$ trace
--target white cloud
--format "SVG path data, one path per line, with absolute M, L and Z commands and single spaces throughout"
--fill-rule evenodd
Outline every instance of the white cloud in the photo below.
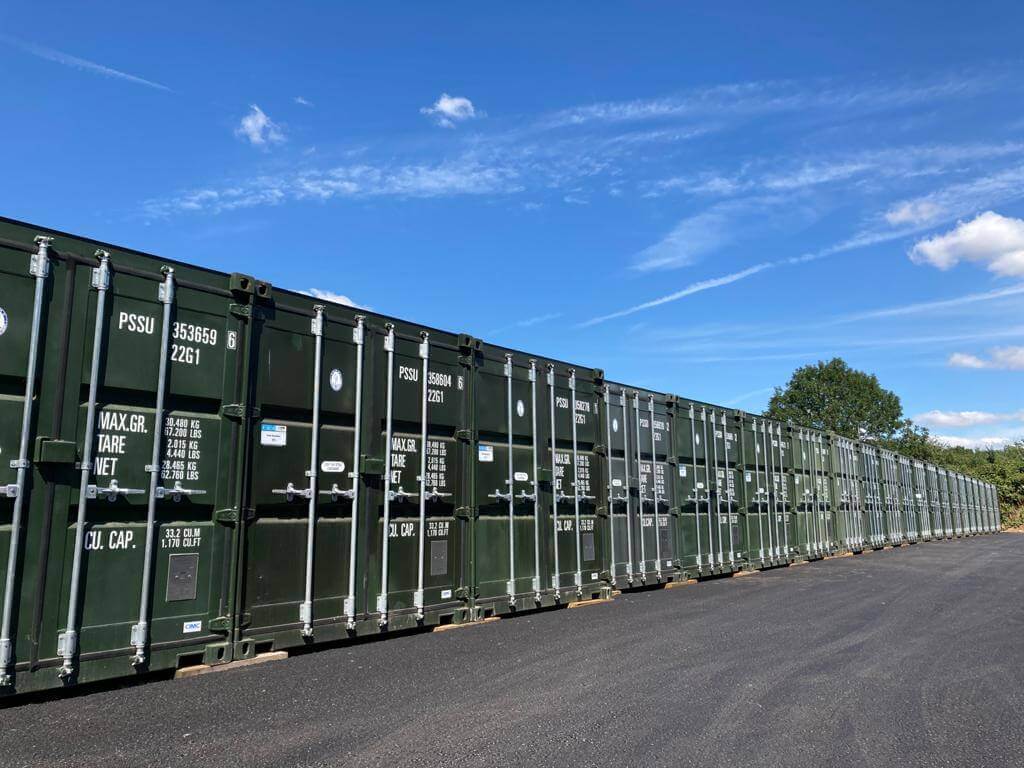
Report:
M 321 170 L 307 170 L 275 175 L 260 176 L 240 182 L 226 183 L 222 187 L 186 191 L 170 198 L 146 200 L 144 204 L 144 213 L 151 218 L 163 218 L 177 213 L 202 211 L 212 213 L 305 200 L 325 201 L 338 198 L 358 199 L 386 196 L 414 198 L 430 198 L 459 195 L 486 195 L 507 194 L 522 191 L 516 168 L 504 166 L 489 166 L 471 161 L 455 161 L 431 165 L 378 166 L 363 164 L 337 166 Z
M 314 105 L 312 102 L 301 96 L 295 96 L 293 99 L 294 103 L 304 106 L 309 107 L 313 107 Z
M 930 437 L 936 444 L 952 447 L 961 447 L 975 450 L 990 449 L 1000 449 L 1021 439 L 1020 437 L 968 437 L 941 435 L 934 435 Z
M 896 226 L 909 224 L 914 225 L 926 224 L 935 220 L 943 213 L 942 209 L 938 204 L 928 200 L 919 200 L 917 201 L 906 201 L 895 205 L 886 212 L 885 217 L 889 224 Z
M 1024 413 L 1006 414 L 978 411 L 951 411 L 933 410 L 915 416 L 913 420 L 924 426 L 946 428 L 959 428 L 999 423 L 1010 421 L 1019 420 L 1024 417 Z
M 980 369 L 1024 370 L 1024 346 L 1009 346 L 990 349 L 990 357 L 986 359 L 971 354 L 963 353 L 953 353 L 948 360 L 948 365 L 954 367 Z
M 952 353 L 948 359 L 948 364 L 952 367 L 981 369 L 987 367 L 986 362 L 980 358 L 976 356 L 964 353 Z
M 562 317 L 562 313 L 548 313 L 523 319 L 501 327 L 494 329 L 489 332 L 493 336 L 513 329 L 526 328 L 551 321 Z
M 679 300 L 685 297 L 701 292 L 733 283 L 773 267 L 773 263 L 761 263 L 740 271 L 719 277 L 696 282 L 678 291 L 634 306 L 629 308 L 604 315 L 598 316 L 579 324 L 578 327 L 589 327 L 613 319 L 628 316 L 641 311 Z
M 280 127 L 269 118 L 256 104 L 251 104 L 249 113 L 243 117 L 235 131 L 235 135 L 246 140 L 253 146 L 261 147 L 284 142 L 285 137 Z
M 543 120 L 544 127 L 576 126 L 588 123 L 620 123 L 671 119 L 753 115 L 820 110 L 866 113 L 893 107 L 901 108 L 918 103 L 969 96 L 999 88 L 998 78 L 979 75 L 941 78 L 926 82 L 905 82 L 878 86 L 858 87 L 827 80 L 809 81 L 754 81 L 697 88 L 669 97 L 597 103 L 570 108 L 553 113 Z
M 947 271 L 961 261 L 972 261 L 981 263 L 990 271 L 1003 276 L 1024 276 L 1024 220 L 1002 216 L 992 211 L 986 211 L 970 221 L 958 223 L 956 228 L 944 234 L 923 240 L 914 245 L 910 252 L 911 259 L 916 263 L 926 263 Z
M 634 269 L 641 271 L 647 271 L 676 268 L 692 264 L 702 255 L 712 251 L 732 240 L 732 232 L 734 228 L 729 226 L 730 220 L 725 211 L 712 209 L 682 220 L 658 242 L 645 248 L 637 254 Z
M 308 295 L 321 300 L 360 309 L 369 309 L 357 303 L 346 295 L 322 289 L 313 288 L 300 293 Z
M 116 69 L 46 47 L 23 41 L 4 35 L 0 35 L 0 40 L 19 48 L 37 57 L 77 69 L 82 70 L 164 91 L 172 91 L 168 87 L 156 82 L 132 75 Z
M 475 118 L 484 116 L 483 112 L 478 112 L 471 101 L 467 98 L 459 96 L 451 96 L 447 93 L 443 93 L 431 107 L 424 107 L 419 110 L 422 114 L 434 117 L 440 126 L 448 128 L 454 128 L 456 123 Z

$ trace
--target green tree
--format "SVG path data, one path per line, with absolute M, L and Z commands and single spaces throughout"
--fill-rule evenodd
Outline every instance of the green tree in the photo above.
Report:
M 832 431 L 852 439 L 893 440 L 912 426 L 903 416 L 902 405 L 897 395 L 881 386 L 876 376 L 853 369 L 839 357 L 828 361 L 798 368 L 784 387 L 776 388 L 765 415 L 776 420 L 788 421 L 826 431 Z

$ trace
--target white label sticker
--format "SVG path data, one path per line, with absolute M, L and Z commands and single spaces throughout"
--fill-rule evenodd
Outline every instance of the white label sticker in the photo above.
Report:
M 679 471 L 679 476 L 682 477 L 687 477 L 687 467 L 684 465 L 680 465 L 678 469 Z
M 617 478 L 613 478 L 612 483 L 613 487 L 621 487 L 623 483 L 622 479 Z
M 699 435 L 695 435 L 695 444 L 699 446 L 701 441 L 700 442 L 700 437 Z
M 613 418 L 612 425 L 613 432 L 617 433 L 619 428 L 619 423 L 617 419 L 618 418 Z
M 704 488 L 704 484 L 703 482 L 700 482 L 696 483 L 696 488 L 698 489 L 702 489 Z
M 330 372 L 329 379 L 329 384 L 332 390 L 336 392 L 340 391 L 343 385 L 343 381 L 342 372 L 336 368 Z
M 342 461 L 323 461 L 321 464 L 321 471 L 328 473 L 342 473 L 345 469 L 345 463 Z
M 478 445 L 478 458 L 480 462 L 493 462 L 494 456 L 493 446 L 485 445 Z
M 227 336 L 227 340 L 226 345 L 229 350 L 235 350 L 237 347 L 237 332 L 233 331 L 229 331 Z
M 665 562 L 665 566 L 667 567 L 671 567 L 672 565 L 672 561 L 670 560 L 666 560 Z
M 748 483 L 752 480 L 752 476 L 750 472 L 749 471 L 745 473 L 745 479 Z
M 445 589 L 440 592 L 441 599 L 450 599 L 454 592 L 450 589 Z
M 528 473 L 524 472 L 514 472 L 514 481 L 525 482 L 529 480 Z
M 0 306 L 0 336 L 2 336 L 6 331 L 8 327 L 8 317 L 6 311 Z
M 189 621 L 183 622 L 182 634 L 197 633 L 202 630 L 202 620 L 196 620 L 194 621 Z
M 520 418 L 524 416 L 525 412 L 525 406 L 523 400 L 517 400 L 516 407 L 516 413 Z
M 263 445 L 281 447 L 287 445 L 287 426 L 274 424 L 261 424 L 260 443 Z
M 597 581 L 599 577 L 599 573 L 591 573 L 590 576 L 592 581 Z

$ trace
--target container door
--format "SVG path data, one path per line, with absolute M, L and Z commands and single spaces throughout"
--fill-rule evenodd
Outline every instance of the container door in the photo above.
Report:
M 713 569 L 717 561 L 717 551 L 714 545 L 715 520 L 711 493 L 712 473 L 709 457 L 710 414 L 705 407 L 690 404 L 678 412 L 675 434 L 678 457 L 677 475 L 678 489 L 682 512 L 682 548 L 685 554 L 685 563 L 696 567 L 698 573 Z
M 634 535 L 637 530 L 635 500 L 631 492 L 633 467 L 629 427 L 632 423 L 630 412 L 631 402 L 622 387 L 608 385 L 604 397 L 604 418 L 606 437 L 606 462 L 608 516 L 609 524 L 610 580 L 614 586 L 632 586 L 635 582 L 635 574 L 639 573 Z
M 668 461 L 671 436 L 670 422 L 665 405 L 650 394 L 633 393 L 633 435 L 636 440 L 636 462 L 634 466 L 638 481 L 638 504 L 640 524 L 639 536 L 641 553 L 640 564 L 641 572 L 648 580 L 659 581 L 674 577 L 677 563 L 676 529 L 673 511 L 675 491 Z
M 353 574 L 353 508 L 363 493 L 356 462 L 357 395 L 362 400 L 368 395 L 363 323 L 357 326 L 338 311 L 278 302 L 262 321 L 253 371 L 255 403 L 259 416 L 255 424 L 252 452 L 251 518 L 247 521 L 240 585 L 244 625 L 239 635 L 239 655 L 343 636 L 349 625 L 367 614 L 360 572 Z
M 456 511 L 467 506 L 467 470 L 472 466 L 467 438 L 470 419 L 469 359 L 462 352 L 469 351 L 457 337 L 416 327 L 387 323 L 373 335 L 374 385 L 372 419 L 375 455 L 382 461 L 383 475 L 368 494 L 372 535 L 367 563 L 368 596 L 378 626 L 392 630 L 424 625 L 462 621 L 468 617 L 469 581 L 466 544 L 467 520 Z
M 46 594 L 49 537 L 41 521 L 51 519 L 67 501 L 75 456 L 73 428 L 67 435 L 60 430 L 61 414 L 65 407 L 65 367 L 60 358 L 75 351 L 69 344 L 76 287 L 72 270 L 54 257 L 49 238 L 33 243 L 34 232 L 4 224 L 0 234 L 12 244 L 0 243 L 0 588 L 3 592 L 2 627 L 0 634 L 0 695 L 54 685 L 59 682 L 52 668 L 38 674 L 27 672 L 40 658 L 53 659 L 56 651 L 55 625 L 43 629 L 40 609 L 51 596 Z M 57 439 L 64 453 L 62 465 L 45 463 L 47 457 L 35 451 L 40 437 Z M 54 556 L 57 573 L 64 565 Z
M 551 512 L 550 546 L 554 589 L 559 598 L 586 597 L 603 593 L 606 589 L 600 573 L 608 570 L 604 563 L 603 534 L 597 523 L 598 495 L 602 490 L 601 467 L 593 450 L 600 435 L 597 386 L 593 379 L 578 376 L 572 368 L 566 371 L 549 364 L 545 377 L 547 385 L 549 438 L 545 458 L 545 468 L 550 470 L 550 487 L 548 496 Z
M 545 604 L 552 597 L 551 576 L 545 533 L 548 521 L 539 489 L 539 477 L 543 464 L 545 402 L 543 372 L 536 361 L 508 353 L 499 357 L 497 350 L 486 349 L 478 355 L 475 376 L 475 414 L 478 442 L 475 460 L 475 505 L 478 511 L 474 534 L 477 607 L 484 611 L 534 607 Z

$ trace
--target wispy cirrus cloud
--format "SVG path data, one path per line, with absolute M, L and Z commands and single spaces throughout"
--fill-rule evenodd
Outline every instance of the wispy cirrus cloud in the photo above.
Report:
M 871 112 L 879 109 L 902 108 L 940 99 L 961 98 L 995 90 L 1005 85 L 1003 78 L 994 78 L 988 73 L 968 73 L 922 81 L 907 80 L 867 86 L 833 80 L 788 80 L 752 81 L 695 88 L 666 97 L 599 102 L 556 111 L 541 120 L 543 127 L 579 126 L 590 123 L 623 123 L 688 118 L 716 118 L 759 115 L 821 109 L 851 113 Z
M 611 320 L 629 316 L 642 311 L 671 303 L 692 295 L 728 285 L 747 278 L 776 266 L 768 261 L 725 275 L 695 282 L 679 290 L 627 308 L 603 315 L 597 316 L 578 324 L 580 328 L 590 327 Z
M 285 203 L 289 201 L 325 201 L 333 199 L 380 197 L 425 198 L 444 196 L 508 194 L 522 190 L 517 169 L 508 167 L 493 167 L 470 161 L 455 161 L 436 164 L 410 164 L 391 166 L 363 164 L 340 165 L 324 169 L 312 169 L 259 176 L 237 182 L 227 182 L 218 187 L 186 191 L 169 198 L 147 200 L 144 206 L 145 214 L 152 218 L 163 218 L 177 213 L 205 211 L 213 213 Z
M 0 34 L 0 41 L 4 42 L 39 58 L 83 71 L 101 75 L 105 77 L 121 80 L 163 91 L 170 92 L 170 88 L 160 83 L 150 80 L 95 62 L 27 41 L 20 40 L 8 35 Z
M 511 330 L 531 327 L 558 319 L 562 317 L 562 312 L 546 313 L 519 320 L 492 330 L 488 334 L 495 335 L 503 333 Z

